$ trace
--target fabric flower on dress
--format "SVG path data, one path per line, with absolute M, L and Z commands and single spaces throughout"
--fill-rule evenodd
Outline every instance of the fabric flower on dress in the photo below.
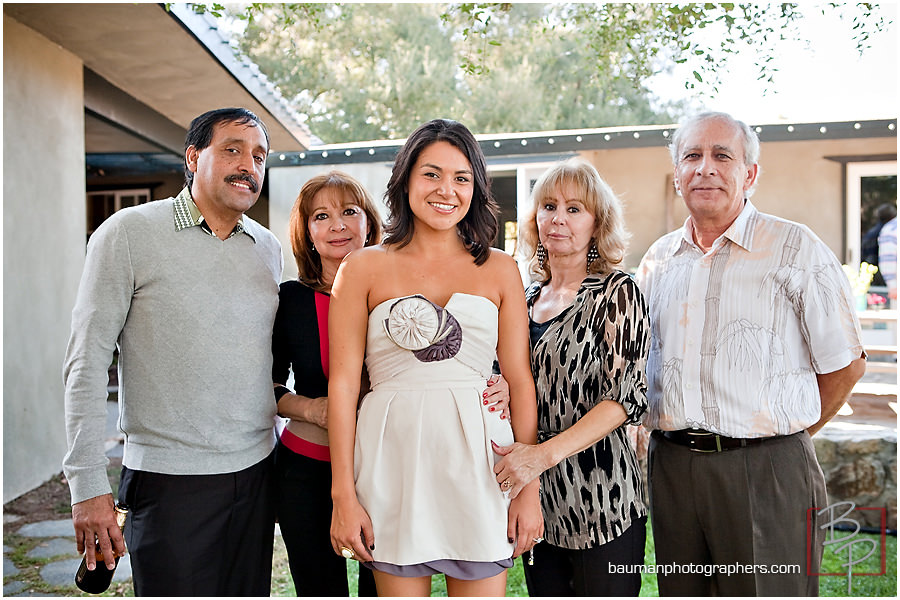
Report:
M 385 332 L 392 341 L 402 348 L 412 351 L 415 357 L 422 362 L 432 362 L 449 359 L 458 353 L 462 340 L 462 332 L 458 321 L 445 309 L 437 305 L 420 295 L 414 295 L 397 300 L 391 307 L 387 318 L 384 322 Z

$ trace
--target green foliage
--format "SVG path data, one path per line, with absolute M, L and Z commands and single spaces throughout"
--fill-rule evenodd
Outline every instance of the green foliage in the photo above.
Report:
M 888 25 L 877 4 L 866 3 L 795 4 L 675 3 L 590 3 L 335 4 L 329 3 L 245 4 L 242 9 L 229 11 L 221 3 L 192 3 L 194 10 L 246 21 L 247 27 L 239 45 L 302 114 L 307 115 L 312 132 L 327 143 L 404 137 L 423 121 L 440 116 L 459 119 L 478 133 L 664 123 L 684 107 L 661 102 L 644 84 L 649 78 L 682 63 L 690 67 L 692 75 L 683 83 L 687 89 L 714 95 L 729 72 L 728 59 L 743 51 L 755 56 L 758 76 L 771 90 L 778 72 L 777 43 L 799 37 L 797 23 L 812 11 L 838 14 L 850 27 L 848 33 L 863 53 L 871 37 Z
M 641 576 L 641 584 L 640 597 L 659 597 L 657 576 L 655 574 L 644 572 Z M 646 526 L 646 537 L 644 559 L 645 565 L 651 565 L 656 564 L 655 545 L 652 530 L 652 524 L 648 515 Z
M 285 25 L 291 25 L 300 20 L 307 21 L 318 27 L 321 23 L 321 16 L 325 13 L 326 5 L 321 3 L 283 3 L 279 4 L 259 3 L 247 3 L 242 11 L 236 12 L 229 12 L 226 6 L 220 3 L 190 3 L 191 8 L 198 14 L 208 13 L 217 18 L 227 15 L 239 19 L 252 22 L 255 15 L 267 10 L 274 11 L 278 16 L 279 22 Z M 167 11 L 172 3 L 166 3 Z
M 418 124 L 437 115 L 448 115 L 457 111 L 455 68 L 452 42 L 439 17 L 439 9 L 432 5 L 351 5 L 332 5 L 326 12 L 327 26 L 300 19 L 289 25 L 283 24 L 276 12 L 268 10 L 256 16 L 248 25 L 242 41 L 243 48 L 302 114 L 308 115 L 310 129 L 327 142 L 405 137 L 411 129 L 410 123 Z
M 685 88 L 717 91 L 718 85 L 728 74 L 728 58 L 740 52 L 752 52 L 757 58 L 758 78 L 771 85 L 778 71 L 775 48 L 778 42 L 799 37 L 797 23 L 809 12 L 835 13 L 852 26 L 849 32 L 860 53 L 866 49 L 871 35 L 884 29 L 887 24 L 877 5 L 869 3 L 838 3 L 801 5 L 790 3 L 752 3 L 746 4 L 724 3 L 562 3 L 545 6 L 545 30 L 548 34 L 576 27 L 586 38 L 591 60 L 598 71 L 609 77 L 623 77 L 639 81 L 666 69 L 667 64 L 689 63 L 697 66 L 693 73 L 694 81 L 685 81 Z M 491 31 L 492 16 L 510 11 L 510 4 L 452 4 L 446 11 L 461 25 L 463 38 L 471 45 L 478 45 L 493 35 Z M 471 70 L 485 71 L 484 63 L 476 63 Z M 485 60 L 476 52 L 477 59 Z
M 644 84 L 652 76 L 682 63 L 693 73 L 683 84 L 696 92 L 715 94 L 721 81 L 728 76 L 728 59 L 742 51 L 757 57 L 758 76 L 771 87 L 778 70 L 776 46 L 780 41 L 799 38 L 797 23 L 810 11 L 837 13 L 851 25 L 848 32 L 862 53 L 870 36 L 887 26 L 876 4 L 799 5 L 795 4 L 674 3 L 547 3 L 371 4 L 251 4 L 230 15 L 248 23 L 239 45 L 307 119 L 312 133 L 329 143 L 404 137 L 423 121 L 437 117 L 457 118 L 479 133 L 560 129 L 668 122 L 684 108 L 661 102 Z M 223 4 L 194 4 L 195 10 L 223 14 Z
M 463 40 L 470 43 L 476 40 L 481 46 L 464 54 L 461 58 L 460 67 L 465 74 L 472 75 L 484 75 L 488 70 L 483 63 L 483 59 L 486 54 L 487 45 L 498 46 L 502 45 L 500 41 L 491 39 L 488 33 L 493 15 L 495 11 L 507 12 L 512 8 L 512 3 L 495 4 L 473 3 L 464 3 L 456 5 L 457 21 L 461 21 L 461 29 L 460 34 Z M 453 23 L 454 19 L 450 12 L 444 12 L 440 16 L 445 23 Z M 473 51 L 475 56 L 471 56 Z
M 292 5 L 266 7 L 239 13 L 249 21 L 240 41 L 241 48 L 290 100 L 297 111 L 308 116 L 311 131 L 329 143 L 403 137 L 427 119 L 443 117 L 458 119 L 478 133 L 579 128 L 671 121 L 671 115 L 640 82 L 610 59 L 612 67 L 598 66 L 596 56 L 599 46 L 591 28 L 582 25 L 577 7 L 571 15 L 561 14 L 550 4 L 464 4 L 451 7 L 433 4 L 327 4 L 312 18 L 285 19 Z

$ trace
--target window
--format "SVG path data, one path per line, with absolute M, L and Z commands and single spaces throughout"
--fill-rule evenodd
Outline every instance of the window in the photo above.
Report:
M 877 162 L 852 162 L 847 164 L 847 228 L 846 232 L 847 246 L 846 264 L 857 265 L 861 262 L 861 244 L 866 232 L 874 226 L 877 219 L 875 215 L 879 205 L 886 203 L 897 205 L 897 161 L 879 161 Z
M 87 232 L 88 238 L 97 228 L 101 223 L 114 213 L 121 209 L 145 203 L 150 200 L 150 189 L 111 190 L 87 192 Z

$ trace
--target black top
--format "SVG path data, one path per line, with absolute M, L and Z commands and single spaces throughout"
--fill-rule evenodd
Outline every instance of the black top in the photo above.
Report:
M 273 360 L 272 376 L 275 383 L 286 384 L 289 373 L 293 369 L 295 390 L 297 394 L 311 398 L 328 396 L 328 380 L 323 370 L 320 349 L 319 327 L 315 302 L 315 291 L 297 280 L 281 283 L 279 293 L 279 305 L 275 317 L 272 342 Z
M 538 323 L 529 317 L 529 328 L 531 347 L 533 348 L 537 343 L 540 338 L 552 322 L 552 319 L 542 323 Z

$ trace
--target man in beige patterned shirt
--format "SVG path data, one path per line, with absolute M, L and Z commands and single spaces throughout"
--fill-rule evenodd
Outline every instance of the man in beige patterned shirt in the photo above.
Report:
M 759 140 L 747 125 L 724 113 L 705 113 L 689 119 L 674 134 L 671 147 L 676 191 L 683 197 L 690 215 L 682 228 L 655 241 L 643 259 L 636 277 L 649 305 L 652 343 L 648 362 L 649 406 L 643 425 L 652 432 L 649 457 L 651 512 L 658 566 L 671 565 L 659 578 L 660 595 L 817 595 L 819 566 L 824 538 L 812 510 L 810 556 L 807 564 L 807 510 L 826 505 L 824 481 L 810 438 L 838 411 L 865 370 L 865 356 L 848 281 L 837 258 L 808 227 L 759 212 L 749 200 L 758 178 Z

